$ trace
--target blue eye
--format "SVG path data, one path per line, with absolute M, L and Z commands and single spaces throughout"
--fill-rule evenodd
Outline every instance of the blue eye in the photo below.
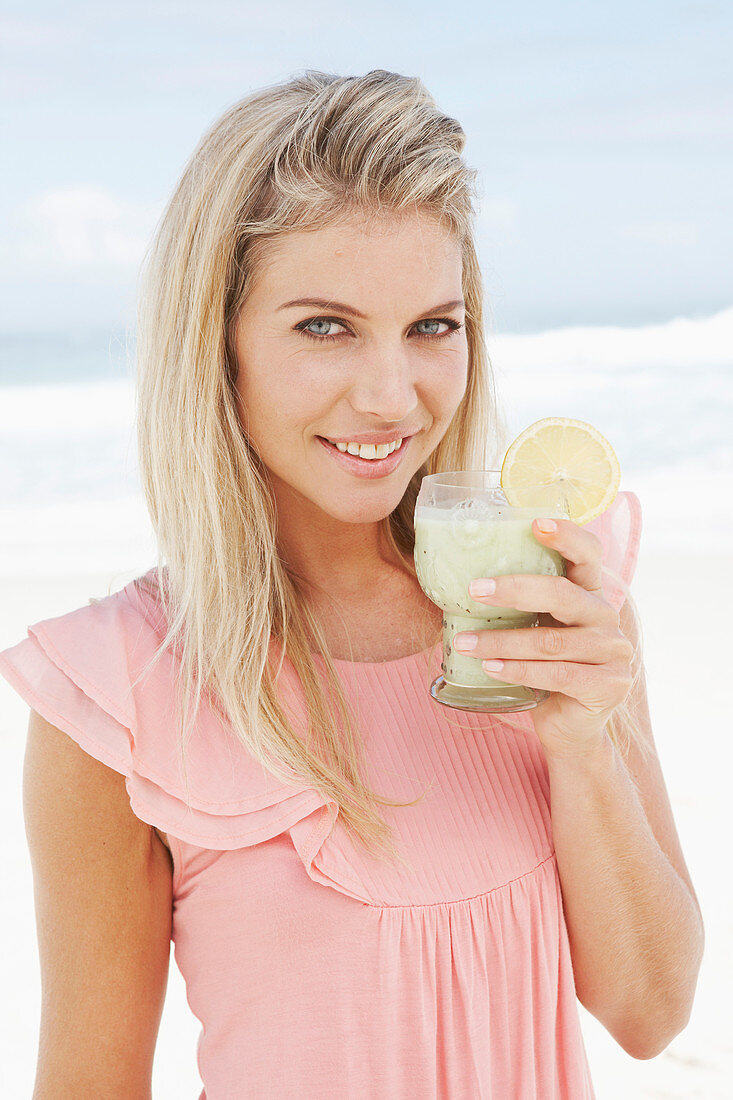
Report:
M 345 323 L 333 317 L 316 317 L 301 322 L 295 326 L 295 330 L 300 332 L 308 338 L 322 343 L 339 339 L 348 333 L 328 334 L 324 333 L 318 334 L 309 330 L 312 325 L 337 325 L 345 328 Z M 442 324 L 447 326 L 447 331 L 427 333 L 416 332 L 417 338 L 432 341 L 444 339 L 463 328 L 463 324 L 449 318 L 432 318 L 419 321 L 416 325 L 425 325 L 438 326 Z
M 321 340 L 333 339 L 342 334 L 339 333 L 330 335 L 324 332 L 316 333 L 309 331 L 310 325 L 330 326 L 341 323 L 332 318 L 316 318 L 304 323 L 306 327 L 301 328 L 305 335 Z
M 417 322 L 418 325 L 434 325 L 438 326 L 443 323 L 448 323 L 435 319 L 430 319 Z M 429 333 L 418 333 L 418 335 L 429 336 L 440 336 L 447 335 L 443 333 L 439 333 L 435 332 Z

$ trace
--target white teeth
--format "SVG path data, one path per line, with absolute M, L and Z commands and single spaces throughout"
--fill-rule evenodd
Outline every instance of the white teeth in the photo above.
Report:
M 364 444 L 336 442 L 334 444 L 341 453 L 348 453 L 352 455 L 357 455 L 363 459 L 382 459 L 402 445 L 402 439 L 398 439 L 388 444 Z

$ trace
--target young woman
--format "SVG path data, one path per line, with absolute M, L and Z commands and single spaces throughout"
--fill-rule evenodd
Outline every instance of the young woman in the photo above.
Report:
M 576 997 L 639 1059 L 658 1054 L 688 1021 L 703 945 L 702 919 L 680 846 L 652 738 L 630 581 L 640 541 L 639 501 L 621 492 L 608 512 L 583 529 L 567 520 L 534 535 L 567 558 L 567 578 L 501 576 L 489 602 L 542 611 L 541 628 L 479 633 L 475 656 L 505 660 L 500 678 L 550 689 L 544 705 L 513 717 L 448 711 L 427 692 L 440 664 L 440 617 L 415 578 L 413 512 L 422 476 L 445 469 L 495 468 L 507 444 L 483 338 L 482 287 L 473 236 L 473 175 L 462 159 L 465 136 L 458 122 L 442 114 L 420 81 L 380 70 L 348 79 L 314 71 L 255 93 L 228 110 L 195 149 L 157 229 L 141 286 L 137 343 L 140 470 L 159 549 L 158 565 L 117 592 L 29 628 L 28 637 L 0 655 L 0 669 L 32 707 L 24 779 L 25 815 L 35 880 L 43 1005 L 35 1096 L 148 1097 L 172 936 L 191 1007 L 202 1025 L 198 1060 L 207 1098 L 591 1098 Z

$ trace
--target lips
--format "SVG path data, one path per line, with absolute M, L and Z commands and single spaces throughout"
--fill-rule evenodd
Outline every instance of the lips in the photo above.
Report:
M 347 437 L 338 438 L 330 437 L 320 437 L 326 438 L 328 442 L 342 443 L 371 444 L 377 445 L 390 444 L 398 440 L 402 440 L 410 437 L 413 433 L 406 433 L 394 432 L 390 434 L 382 433 L 371 433 L 361 434 L 355 433 Z
M 365 459 L 352 455 L 347 452 L 340 452 L 336 446 L 323 437 L 317 436 L 318 439 L 334 460 L 338 461 L 343 468 L 357 475 L 368 479 L 383 477 L 392 472 L 399 464 L 409 444 L 411 437 L 405 437 L 400 447 L 382 459 Z

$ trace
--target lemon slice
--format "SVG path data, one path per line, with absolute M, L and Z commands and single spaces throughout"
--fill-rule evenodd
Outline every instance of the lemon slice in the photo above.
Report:
M 509 446 L 502 465 L 500 483 L 509 504 L 515 507 L 555 507 L 559 503 L 565 506 L 571 520 L 578 524 L 586 524 L 610 507 L 619 489 L 621 474 L 619 461 L 610 443 L 597 429 L 587 422 L 570 418 L 548 417 L 532 423 Z

